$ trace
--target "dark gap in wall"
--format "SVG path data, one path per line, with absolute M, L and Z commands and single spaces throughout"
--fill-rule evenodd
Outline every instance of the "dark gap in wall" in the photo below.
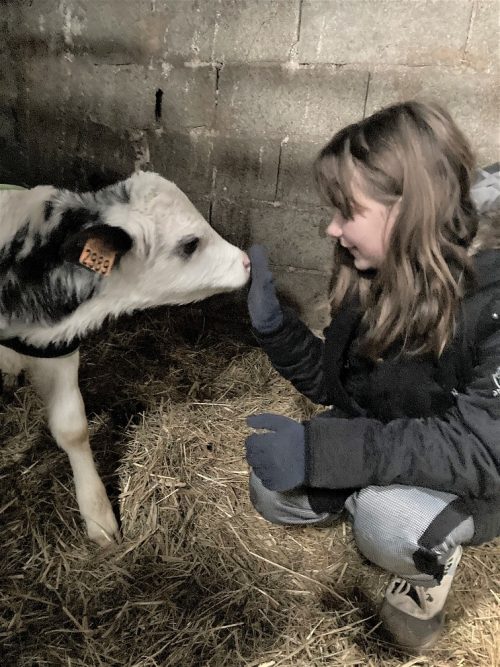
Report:
M 278 160 L 277 171 L 275 189 L 274 201 L 278 201 L 278 194 L 279 182 L 281 166 L 282 156 L 283 143 L 281 143 L 280 146 Z
M 155 118 L 157 122 L 161 119 L 162 115 L 162 103 L 163 91 L 160 89 L 158 89 L 155 94 Z
M 217 106 L 218 102 L 219 85 L 220 73 L 223 66 L 223 62 L 217 62 L 215 65 L 216 74 L 215 99 L 215 106 Z

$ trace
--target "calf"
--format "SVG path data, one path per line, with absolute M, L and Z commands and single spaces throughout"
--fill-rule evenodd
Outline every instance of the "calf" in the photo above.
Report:
M 27 190 L 0 191 L 0 368 L 13 374 L 26 369 L 45 405 L 50 430 L 57 443 L 68 455 L 73 472 L 78 504 L 90 538 L 102 546 L 110 545 L 118 533 L 118 526 L 102 482 L 95 468 L 88 437 L 88 427 L 78 381 L 78 340 L 87 333 L 99 327 L 107 317 L 160 305 L 190 303 L 217 293 L 241 288 L 249 279 L 250 263 L 246 254 L 220 237 L 175 185 L 156 174 L 139 172 L 122 182 L 99 191 L 79 194 L 44 185 Z

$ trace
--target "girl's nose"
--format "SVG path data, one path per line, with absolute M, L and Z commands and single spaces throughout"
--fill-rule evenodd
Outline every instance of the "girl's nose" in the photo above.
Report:
M 342 227 L 337 221 L 335 217 L 330 223 L 327 228 L 326 231 L 327 235 L 328 235 L 335 238 L 339 238 L 342 234 Z

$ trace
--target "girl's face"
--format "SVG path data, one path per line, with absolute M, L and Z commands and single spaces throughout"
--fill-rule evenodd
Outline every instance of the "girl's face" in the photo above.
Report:
M 333 218 L 326 231 L 328 235 L 339 240 L 340 244 L 352 254 L 356 269 L 363 271 L 371 269 L 379 269 L 385 257 L 389 237 L 399 210 L 399 203 L 389 207 L 366 196 L 357 188 L 353 188 L 353 193 L 357 206 L 351 219 L 345 219 L 337 209 Z

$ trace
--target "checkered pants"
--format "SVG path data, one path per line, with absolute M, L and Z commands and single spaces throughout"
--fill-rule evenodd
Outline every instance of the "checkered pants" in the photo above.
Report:
M 314 497 L 314 490 L 301 489 L 284 493 L 273 492 L 265 488 L 257 477 L 252 473 L 250 479 L 250 497 L 255 508 L 262 516 L 271 522 L 284 525 L 308 525 L 325 526 L 332 525 L 345 510 L 352 525 L 355 540 L 360 551 L 367 559 L 386 570 L 420 586 L 433 586 L 440 582 L 446 560 L 459 544 L 465 544 L 472 539 L 474 531 L 473 519 L 465 510 L 460 499 L 456 495 L 418 487 L 395 485 L 383 487 L 371 486 L 343 497 L 335 491 L 331 493 L 337 508 L 319 512 Z

